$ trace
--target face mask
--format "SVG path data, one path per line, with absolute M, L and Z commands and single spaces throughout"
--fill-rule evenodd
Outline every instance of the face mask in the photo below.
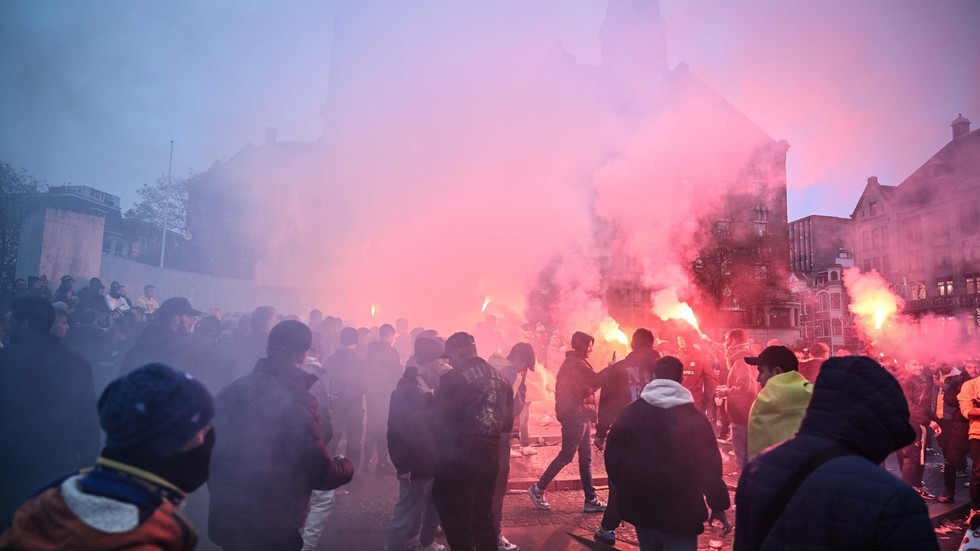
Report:
M 203 443 L 196 447 L 176 454 L 164 459 L 160 460 L 159 465 L 148 466 L 148 470 L 170 482 L 188 494 L 192 493 L 206 482 L 209 476 L 209 470 L 211 455 L 215 441 L 215 434 L 213 428 L 207 432 Z

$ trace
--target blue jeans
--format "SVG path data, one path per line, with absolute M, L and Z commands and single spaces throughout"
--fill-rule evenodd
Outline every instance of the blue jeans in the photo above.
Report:
M 591 463 L 591 423 L 587 421 L 576 422 L 562 423 L 561 428 L 562 439 L 560 451 L 544 472 L 537 483 L 539 489 L 544 490 L 564 467 L 571 462 L 577 451 L 580 475 L 586 502 L 596 499 L 596 492 L 592 482 Z
M 740 470 L 744 468 L 748 461 L 748 427 L 732 423 L 731 426 L 731 440 L 736 462 Z
M 636 526 L 636 531 L 641 551 L 697 551 L 697 535 L 681 535 L 671 534 L 647 528 Z
M 388 535 L 385 547 L 385 551 L 405 551 L 414 525 L 418 523 L 421 515 L 421 526 L 419 541 L 424 547 L 432 543 L 439 521 L 431 496 L 433 481 L 432 477 L 420 479 L 415 479 L 410 482 L 399 480 L 399 498 L 392 511 L 388 529 Z

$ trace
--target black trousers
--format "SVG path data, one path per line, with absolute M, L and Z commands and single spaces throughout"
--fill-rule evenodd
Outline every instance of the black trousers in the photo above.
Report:
M 433 487 L 433 498 L 451 551 L 497 551 L 497 532 L 494 527 L 492 505 L 496 479 L 499 467 L 498 460 L 499 449 L 495 442 L 493 453 L 488 450 L 477 459 L 473 458 L 463 461 L 441 461 L 436 470 Z

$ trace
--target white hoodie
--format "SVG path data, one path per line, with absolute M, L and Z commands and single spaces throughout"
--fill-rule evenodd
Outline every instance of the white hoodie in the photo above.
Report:
M 686 404 L 693 404 L 693 394 L 681 384 L 669 379 L 655 379 L 646 385 L 641 393 L 641 398 L 651 405 L 657 407 L 667 409 Z

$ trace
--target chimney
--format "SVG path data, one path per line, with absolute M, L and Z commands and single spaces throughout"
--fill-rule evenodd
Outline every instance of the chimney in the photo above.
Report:
M 871 176 L 867 178 L 867 181 L 868 185 L 879 185 L 878 178 L 877 176 Z
M 971 121 L 959 114 L 957 118 L 953 120 L 951 124 L 953 136 L 953 140 L 970 132 L 970 127 Z
M 270 127 L 272 126 L 266 128 L 265 137 L 265 144 L 273 144 L 277 142 L 277 131 L 276 127 Z

